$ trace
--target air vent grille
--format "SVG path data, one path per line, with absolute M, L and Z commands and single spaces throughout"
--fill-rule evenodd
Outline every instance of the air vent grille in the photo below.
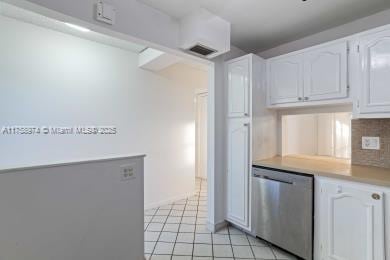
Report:
M 189 49 L 189 51 L 196 53 L 203 56 L 207 56 L 216 52 L 216 50 L 210 48 L 199 44 L 198 44 L 194 46 Z

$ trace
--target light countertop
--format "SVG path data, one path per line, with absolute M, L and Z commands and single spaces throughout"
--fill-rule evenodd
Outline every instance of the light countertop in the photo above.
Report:
M 355 165 L 351 165 L 349 160 L 335 159 L 326 157 L 310 156 L 278 156 L 268 159 L 253 161 L 253 166 L 257 166 L 302 173 L 318 176 L 330 177 L 376 185 L 390 187 L 390 169 L 376 167 Z
M 128 154 L 124 155 L 113 155 L 104 157 L 86 158 L 82 159 L 65 161 L 57 162 L 52 162 L 47 164 L 29 165 L 20 165 L 11 167 L 1 168 L 0 166 L 0 174 L 8 173 L 17 171 L 26 170 L 32 170 L 34 169 L 45 168 L 63 166 L 75 164 L 79 164 L 97 162 L 109 161 L 127 159 L 138 158 L 142 158 L 146 156 L 147 155 L 141 154 Z

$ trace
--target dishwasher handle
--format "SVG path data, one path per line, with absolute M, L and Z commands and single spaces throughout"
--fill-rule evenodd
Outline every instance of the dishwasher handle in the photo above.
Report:
M 254 177 L 263 179 L 271 181 L 283 183 L 293 185 L 294 183 L 290 181 L 282 180 L 274 178 L 269 177 L 264 175 L 256 174 L 257 173 L 253 174 Z

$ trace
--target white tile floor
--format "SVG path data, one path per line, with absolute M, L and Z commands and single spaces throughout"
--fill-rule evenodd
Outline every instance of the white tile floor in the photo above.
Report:
M 209 232 L 206 227 L 207 211 L 207 181 L 196 179 L 197 191 L 195 195 L 186 199 L 167 205 L 158 208 L 145 211 L 145 255 L 146 259 L 156 260 L 160 259 L 179 260 L 188 260 L 231 259 L 297 259 L 292 256 L 280 250 L 273 247 L 266 242 L 248 235 L 237 229 L 230 226 L 215 233 Z

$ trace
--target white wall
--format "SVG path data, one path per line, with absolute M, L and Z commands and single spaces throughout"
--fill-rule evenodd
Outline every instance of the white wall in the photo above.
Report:
M 351 143 L 350 139 L 351 129 L 351 112 L 347 113 L 327 113 L 313 114 L 287 115 L 282 117 L 282 155 L 302 155 L 323 156 L 327 156 L 339 158 L 350 159 L 351 157 Z
M 390 24 L 390 10 L 386 10 L 376 14 L 362 18 L 346 24 L 326 30 L 322 32 L 305 37 L 301 39 L 280 45 L 265 51 L 259 52 L 258 55 L 264 58 L 268 58 L 273 57 L 294 51 L 302 49 L 322 43 L 329 41 L 334 40 L 345 37 L 367 30 L 383 25 Z
M 288 155 L 294 154 L 317 155 L 317 138 L 318 134 L 317 123 L 317 115 L 313 114 L 307 115 L 296 115 L 286 116 L 282 118 L 283 137 L 283 156 Z
M 1 210 L 0 233 L 0 259 L 58 260 L 105 260 L 109 259 L 124 260 L 143 260 L 144 251 L 143 226 L 143 158 L 121 158 L 63 165 L 6 172 L 0 172 L 0 206 Z M 120 167 L 132 164 L 135 178 L 122 182 Z
M 63 161 L 100 156 L 140 153 L 148 155 L 145 162 L 145 204 L 148 205 L 183 196 L 194 189 L 195 129 L 194 125 L 195 115 L 194 97 L 195 89 L 207 87 L 207 73 L 179 65 L 167 69 L 158 74 L 138 69 L 138 55 L 130 52 L 17 21 L 9 18 L 0 17 L 0 30 L 2 37 L 0 44 L 0 84 L 1 88 L 0 103 L 0 125 L 72 126 L 83 125 L 110 125 L 118 127 L 118 134 L 109 136 L 22 136 L 0 135 L 1 150 L 0 155 L 1 168 L 25 165 L 45 164 L 55 161 Z

